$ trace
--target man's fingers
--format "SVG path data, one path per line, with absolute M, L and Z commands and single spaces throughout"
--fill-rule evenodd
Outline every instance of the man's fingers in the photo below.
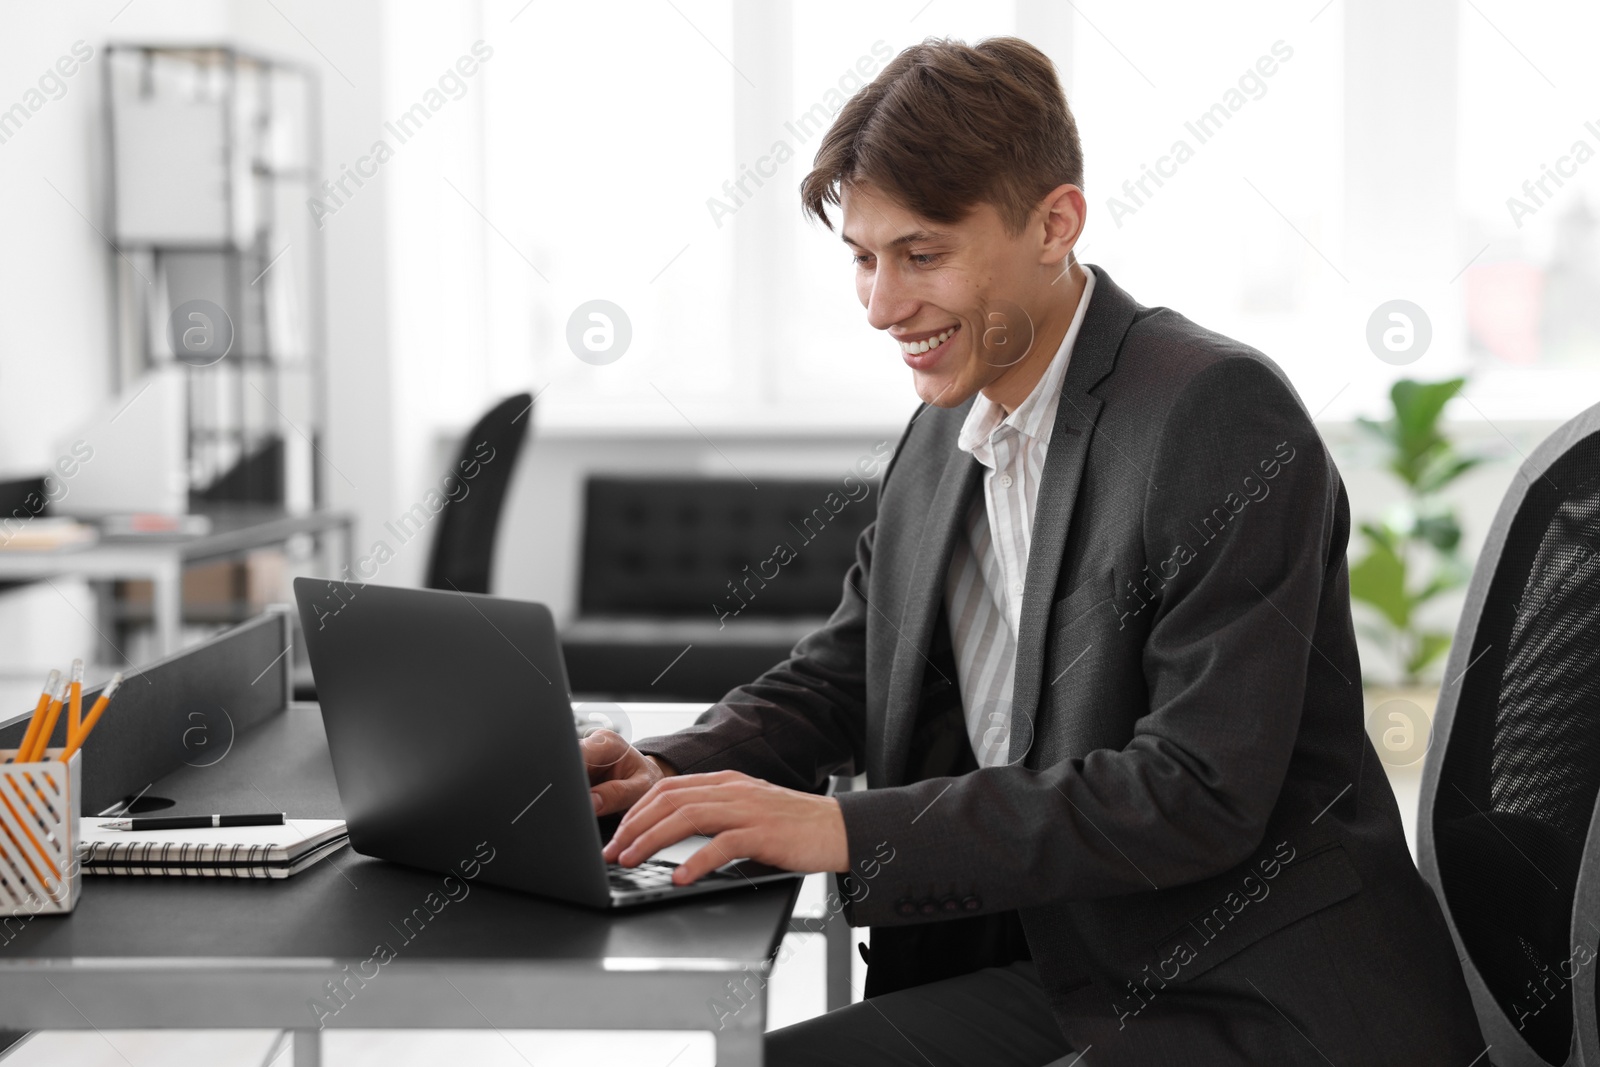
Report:
M 757 781 L 737 771 L 719 771 L 665 776 L 658 780 L 655 786 L 661 792 L 677 792 L 683 790 L 703 789 L 715 786 L 725 786 L 732 783 Z
M 657 805 L 657 783 L 636 800 L 619 822 L 610 839 L 603 848 L 603 858 L 608 862 L 617 862 L 623 849 L 629 846 L 643 833 L 649 830 L 660 818 L 663 812 Z
M 621 838 L 621 827 L 607 848 L 608 857 L 629 866 L 640 862 L 662 849 L 693 835 L 710 835 L 728 828 L 735 818 L 725 806 L 710 804 L 685 804 L 665 808 L 647 825 L 640 825 L 630 838 Z
M 607 848 L 607 860 L 611 860 L 639 834 L 655 823 L 686 806 L 712 803 L 725 804 L 741 797 L 742 791 L 730 788 L 726 780 L 717 783 L 717 775 L 686 775 L 659 780 L 637 799 L 619 824 L 611 840 L 618 849 Z M 693 829 L 686 833 L 703 833 L 708 831 Z
M 595 809 L 596 816 L 609 815 L 629 809 L 648 789 L 648 780 L 641 776 L 631 778 L 601 782 L 592 786 L 591 791 L 592 798 L 598 798 L 599 802 Z
M 705 807 L 677 836 L 653 846 L 644 856 L 693 834 L 710 834 L 722 829 L 732 814 L 727 805 L 744 797 L 754 780 L 739 772 L 719 771 L 699 774 L 677 775 L 658 780 L 628 809 L 602 854 L 609 863 L 618 861 L 622 851 L 632 846 L 640 836 L 688 806 Z M 724 825 L 710 825 L 709 805 L 716 805 Z
M 672 812 L 641 831 L 630 840 L 619 844 L 615 837 L 607 849 L 608 858 L 625 866 L 635 866 L 661 849 L 678 842 L 698 832 L 690 819 L 680 812 Z
M 632 805 L 619 823 L 611 841 L 627 844 L 634 835 L 661 817 L 661 812 L 656 810 L 663 792 L 669 788 L 668 783 L 678 780 L 673 778 L 663 778 L 656 781 L 643 791 L 641 795 L 635 798 Z M 671 811 L 670 807 L 662 810 Z
M 631 752 L 631 745 L 618 734 L 610 730 L 599 730 L 579 740 L 591 784 L 607 780 L 613 776 L 613 769 Z
M 617 854 L 626 863 L 638 862 L 664 847 L 674 844 L 691 835 L 711 833 L 722 827 L 710 824 L 716 817 L 714 810 L 700 804 L 671 804 L 658 801 L 651 805 L 655 809 L 647 823 L 636 823 L 630 836 L 624 837 Z
M 672 878 L 674 884 L 685 885 L 691 883 L 729 862 L 746 857 L 748 831 L 741 828 L 719 833 L 675 869 Z

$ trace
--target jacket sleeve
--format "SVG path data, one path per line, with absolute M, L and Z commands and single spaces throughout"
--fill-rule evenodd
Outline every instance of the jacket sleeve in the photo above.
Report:
M 1248 857 L 1262 839 L 1295 746 L 1322 590 L 1338 506 L 1338 480 L 1310 420 L 1289 388 L 1269 366 L 1251 357 L 1227 357 L 1205 368 L 1182 387 L 1158 436 L 1138 531 L 1131 531 L 1152 569 L 1196 536 L 1191 526 L 1221 507 L 1231 516 L 1224 533 L 1195 554 L 1160 591 L 1141 654 L 1150 700 L 1125 748 L 1094 750 L 1039 769 L 1018 764 L 840 796 L 853 870 L 868 870 L 887 852 L 898 885 L 970 885 L 980 913 L 1166 888 L 1223 872 Z M 878 891 L 855 901 L 847 917 L 855 925 L 916 922 L 897 912 L 894 892 Z M 1105 628 L 1116 630 L 1116 615 L 1108 612 Z
M 733 769 L 794 789 L 816 792 L 840 767 L 862 764 L 865 732 L 865 624 L 870 608 L 865 599 L 876 525 L 872 523 L 857 539 L 856 560 L 845 577 L 841 602 L 825 625 L 800 640 L 788 659 L 749 684 L 733 689 L 688 729 L 636 742 L 638 751 L 665 759 L 682 774 Z

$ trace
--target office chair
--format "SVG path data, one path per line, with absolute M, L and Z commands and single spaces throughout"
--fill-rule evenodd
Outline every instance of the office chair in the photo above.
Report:
M 1526 460 L 1501 505 L 1473 574 L 1448 662 L 1425 765 L 1419 816 L 1419 866 L 1441 900 L 1492 1061 L 1501 1067 L 1596 1064 L 1594 969 L 1600 965 L 1600 864 L 1594 820 L 1600 785 L 1600 404 L 1563 425 Z M 1587 1057 L 1578 1051 L 1577 1029 L 1588 1031 Z M 1583 980 L 1586 1002 L 1575 996 L 1575 980 Z
M 23 479 L 0 481 L 0 541 L 7 539 L 3 532 L 23 527 L 34 517 L 42 517 L 50 514 L 45 477 L 31 477 Z M 32 579 L 0 580 L 0 593 L 32 584 Z
M 1600 1064 L 1600 984 L 1596 980 L 1596 973 L 1600 968 L 1600 912 L 1600 806 L 1597 806 L 1596 817 L 1592 818 L 1576 889 L 1575 913 L 1578 917 L 1576 925 L 1583 925 L 1581 947 L 1588 954 L 1573 961 L 1579 965 L 1573 985 L 1575 998 L 1578 1062 L 1589 1067 Z
M 490 576 L 499 518 L 516 463 L 531 420 L 532 395 L 520 393 L 495 404 L 465 436 L 457 462 L 449 471 L 468 488 L 464 496 L 448 501 L 439 516 L 425 579 L 427 588 L 483 593 L 490 592 Z M 477 473 L 468 480 L 464 473 L 475 468 Z
M 519 453 L 531 422 L 532 395 L 521 393 L 502 400 L 481 417 L 464 438 L 455 464 L 446 473 L 454 478 L 443 488 L 447 496 L 455 494 L 439 512 L 425 577 L 426 588 L 488 593 L 499 518 Z M 295 681 L 294 700 L 316 701 L 316 688 L 307 668 Z M 303 637 L 296 636 L 298 646 L 303 648 Z M 465 496 L 454 486 L 465 485 Z

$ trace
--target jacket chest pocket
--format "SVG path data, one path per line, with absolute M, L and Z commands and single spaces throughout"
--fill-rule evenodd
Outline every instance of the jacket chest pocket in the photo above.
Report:
M 1114 573 L 1108 572 L 1089 579 L 1052 605 L 1046 643 L 1045 676 L 1042 680 L 1042 693 L 1047 700 L 1064 686 L 1070 690 L 1079 679 L 1094 674 L 1106 651 L 1120 644 L 1114 598 Z
M 1133 625 L 1119 626 L 1114 589 L 1114 573 L 1109 570 L 1082 583 L 1052 606 L 1049 631 L 1046 636 L 1044 672 L 1040 680 L 1040 715 L 1036 723 L 1036 756 L 1030 766 L 1046 766 L 1060 759 L 1078 756 L 1091 748 L 1120 747 L 1127 739 L 1119 734 L 1124 717 L 1115 710 L 1142 693 L 1142 680 L 1137 673 L 1139 636 Z

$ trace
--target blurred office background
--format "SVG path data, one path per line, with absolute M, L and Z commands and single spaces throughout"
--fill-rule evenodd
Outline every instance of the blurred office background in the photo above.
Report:
M 833 539 L 730 619 L 730 586 L 773 553 L 772 529 L 803 522 L 827 492 L 871 480 L 916 403 L 895 345 L 866 326 L 838 236 L 802 219 L 795 191 L 828 120 L 896 51 L 929 36 L 1023 35 L 1054 58 L 1083 135 L 1090 222 L 1078 251 L 1134 295 L 1261 348 L 1286 370 L 1335 454 L 1358 521 L 1380 522 L 1408 499 L 1382 443 L 1357 418 L 1388 419 L 1394 382 L 1468 379 L 1439 424 L 1458 452 L 1486 458 L 1428 502 L 1460 526 L 1458 558 L 1469 565 L 1518 464 L 1550 431 L 1600 396 L 1600 72 L 1587 55 L 1600 13 L 1580 2 L 1313 0 L 1216 6 L 969 0 L 736 3 L 732 0 L 377 2 L 115 0 L 49 3 L 0 2 L 0 182 L 8 226 L 0 250 L 0 471 L 9 515 L 35 490 L 57 499 L 38 519 L 168 516 L 169 531 L 37 525 L 67 544 L 50 573 L 0 572 L 0 684 L 20 711 L 48 668 L 92 649 L 101 677 L 287 599 L 293 575 L 342 575 L 407 586 L 480 580 L 495 593 L 550 603 L 570 640 L 578 695 L 706 699 L 827 611 L 870 497 L 837 510 Z M 202 558 L 183 559 L 174 630 L 162 634 L 162 579 L 74 569 L 71 552 L 203 537 L 222 537 Z M 1442 657 L 1407 679 L 1372 604 L 1357 604 L 1369 683 L 1437 687 Z M 226 355 L 181 359 L 174 340 L 193 325 L 228 333 Z M 1460 591 L 1421 604 L 1416 628 L 1450 631 Z M 1385 761 L 1413 818 L 1416 761 Z M 513 444 L 513 464 L 483 458 L 486 434 Z M 773 1021 L 821 1010 L 800 993 Z M 189 318 L 193 301 L 224 310 L 226 323 Z M 1397 322 L 1407 343 L 1373 342 Z

